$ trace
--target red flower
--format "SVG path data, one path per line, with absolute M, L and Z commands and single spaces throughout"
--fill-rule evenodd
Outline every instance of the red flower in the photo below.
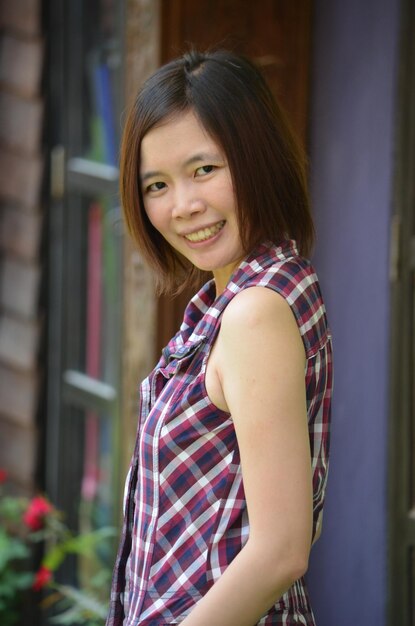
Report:
M 35 575 L 35 579 L 32 585 L 33 590 L 40 591 L 44 587 L 51 581 L 52 577 L 52 571 L 46 567 L 41 566 Z
M 4 483 L 7 479 L 8 475 L 7 471 L 4 469 L 0 468 L 0 484 Z
M 37 496 L 31 500 L 27 509 L 23 516 L 23 520 L 27 527 L 33 531 L 39 530 L 43 527 L 44 523 L 44 519 L 53 509 L 52 505 L 42 496 Z

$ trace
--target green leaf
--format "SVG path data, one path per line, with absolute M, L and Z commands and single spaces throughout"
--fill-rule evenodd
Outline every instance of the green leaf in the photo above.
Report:
M 27 573 L 20 573 L 18 574 L 18 578 L 16 582 L 16 587 L 19 589 L 26 589 L 30 587 L 31 587 L 34 581 L 34 574 L 29 572 L 25 572 Z
M 116 533 L 116 529 L 111 527 L 104 527 L 91 532 L 82 534 L 72 538 L 62 544 L 66 552 L 86 555 L 92 553 L 97 545 L 108 538 L 113 537 Z
M 11 569 L 8 569 L 3 572 L 0 578 L 0 597 L 7 597 L 11 598 L 17 594 L 19 590 L 29 587 L 33 579 L 33 575 L 29 573 L 25 572 L 17 572 Z
M 91 586 L 97 588 L 101 588 L 111 582 L 112 575 L 112 569 L 107 568 L 103 567 L 90 579 Z
M 41 529 L 41 530 L 29 533 L 27 537 L 30 542 L 37 543 L 48 540 L 48 539 L 53 538 L 48 530 L 44 529 Z
M 75 623 L 82 623 L 79 609 L 76 607 L 71 607 L 58 615 L 53 617 L 49 619 L 50 622 L 56 624 L 68 625 L 72 626 Z
M 9 537 L 7 533 L 0 529 L 0 573 L 8 565 L 10 561 L 26 558 L 29 554 L 29 549 L 21 540 Z
M 48 551 L 44 557 L 42 561 L 42 565 L 52 571 L 56 570 L 65 558 L 67 551 L 65 548 L 65 544 L 58 544 Z
M 61 594 L 75 603 L 76 606 L 83 611 L 88 612 L 91 617 L 95 617 L 105 619 L 107 615 L 107 607 L 103 606 L 103 604 L 94 597 L 73 587 L 65 585 L 56 585 L 56 587 Z
M 21 498 L 10 496 L 4 496 L 0 501 L 0 516 L 4 519 L 10 522 L 14 522 L 21 523 L 22 519 L 22 515 L 27 507 L 29 502 L 27 498 Z

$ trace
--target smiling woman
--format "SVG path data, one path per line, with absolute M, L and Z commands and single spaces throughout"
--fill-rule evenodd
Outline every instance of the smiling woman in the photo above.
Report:
M 223 292 L 233 270 L 244 256 L 235 210 L 235 199 L 229 166 L 222 150 L 206 132 L 193 111 L 177 115 L 149 131 L 143 139 L 141 147 L 141 170 L 142 194 L 145 211 L 152 225 L 171 246 L 198 269 L 213 272 L 217 293 Z
M 214 147 L 213 155 L 225 159 L 231 176 L 235 198 L 235 215 L 244 252 L 248 252 L 263 241 L 265 237 L 274 242 L 290 237 L 296 241 L 300 253 L 305 256 L 310 255 L 314 234 L 314 229 L 309 207 L 306 173 L 306 157 L 296 141 L 281 109 L 273 97 L 262 76 L 247 59 L 222 51 L 205 55 L 191 53 L 160 68 L 143 86 L 126 122 L 121 150 L 121 191 L 124 213 L 128 228 L 148 262 L 154 269 L 160 292 L 170 293 L 200 283 L 201 272 L 172 248 L 152 225 L 146 214 L 140 181 L 136 173 L 147 174 L 141 167 L 142 142 L 150 131 L 162 132 L 162 128 L 177 116 L 192 112 L 199 122 L 206 143 Z M 202 159 L 200 165 L 217 165 L 212 161 Z M 181 143 L 186 135 L 176 135 L 176 142 Z M 166 155 L 167 151 L 163 143 L 160 155 Z M 189 154 L 187 158 L 210 155 Z
M 114 573 L 108 626 L 162 626 L 179 623 L 188 626 L 315 625 L 303 577 L 312 543 L 319 536 L 327 475 L 332 378 L 331 363 L 331 337 L 317 277 L 307 257 L 313 237 L 302 154 L 259 71 L 248 60 L 223 51 L 204 54 L 191 52 L 159 69 L 143 86 L 126 122 L 122 149 L 121 170 L 123 210 L 131 233 L 156 274 L 161 290 L 172 292 L 204 271 L 211 277 L 188 304 L 181 328 L 164 349 L 158 364 L 142 384 L 137 440 L 127 481 L 123 532 Z

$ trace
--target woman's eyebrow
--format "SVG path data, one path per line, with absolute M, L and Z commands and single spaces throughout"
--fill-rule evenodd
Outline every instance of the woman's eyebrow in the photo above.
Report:
M 208 161 L 221 162 L 224 160 L 220 153 L 215 153 L 201 152 L 193 155 L 184 161 L 184 167 L 188 167 L 188 166 L 198 162 L 204 161 Z M 146 182 L 148 179 L 161 176 L 163 175 L 163 172 L 159 170 L 152 170 L 143 173 L 140 177 L 142 183 Z
M 155 177 L 163 176 L 161 171 L 148 171 L 139 176 L 142 183 L 143 183 L 149 179 Z
M 186 166 L 190 165 L 196 162 L 205 161 L 221 161 L 223 160 L 222 156 L 218 153 L 213 153 L 201 152 L 203 153 L 198 153 L 192 156 L 185 161 L 184 164 Z

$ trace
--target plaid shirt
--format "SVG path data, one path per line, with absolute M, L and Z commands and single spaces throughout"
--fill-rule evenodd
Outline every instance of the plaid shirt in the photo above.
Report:
M 287 241 L 278 247 L 268 244 L 261 245 L 242 262 L 231 278 L 225 291 L 215 299 L 215 285 L 211 280 L 196 294 L 187 307 L 181 328 L 165 349 L 157 366 L 142 384 L 138 436 L 127 481 L 123 531 L 115 567 L 107 626 L 161 626 L 180 623 L 196 603 L 218 579 L 249 538 L 249 527 L 238 446 L 231 415 L 212 404 L 206 392 L 205 379 L 207 359 L 220 327 L 221 316 L 228 303 L 241 290 L 255 285 L 275 290 L 285 298 L 295 315 L 305 348 L 307 359 L 305 377 L 313 477 L 314 533 L 323 506 L 328 464 L 329 428 L 332 378 L 331 371 L 331 338 L 317 278 L 309 262 L 298 256 L 294 241 Z M 315 625 L 304 582 L 300 578 L 259 621 L 259 625 Z

